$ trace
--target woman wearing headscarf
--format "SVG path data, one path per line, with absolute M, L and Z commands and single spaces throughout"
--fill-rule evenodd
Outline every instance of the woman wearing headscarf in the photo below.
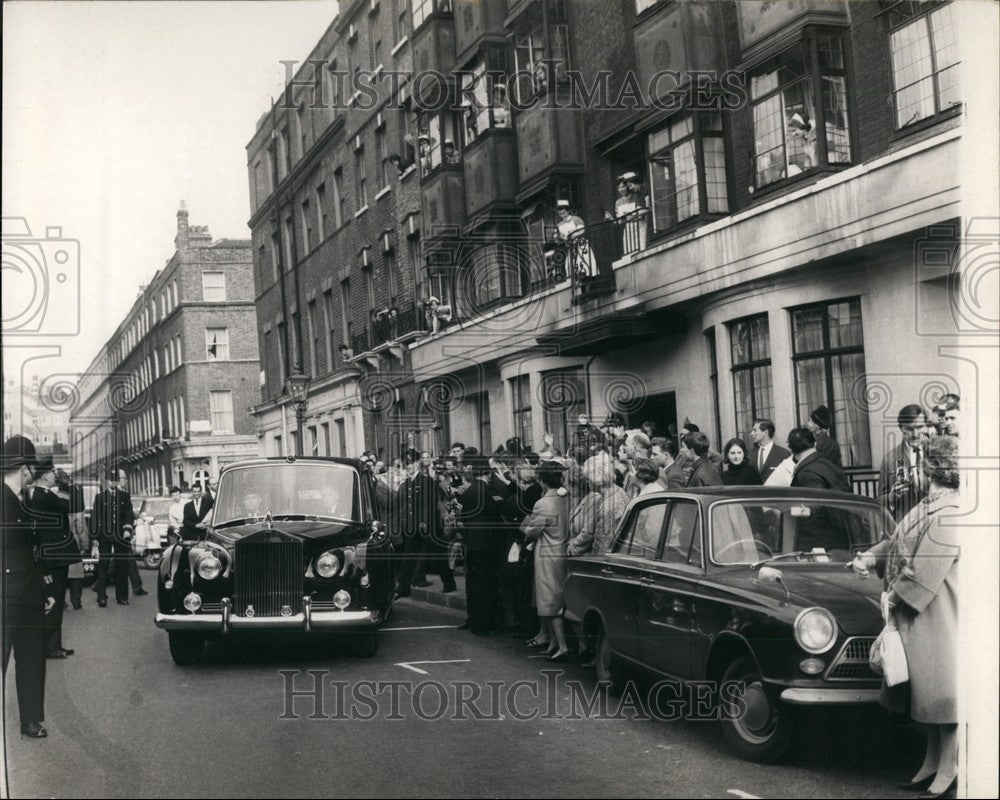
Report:
M 957 577 L 959 550 L 958 529 L 954 521 L 959 504 L 958 441 L 952 437 L 938 437 L 929 444 L 924 464 L 929 482 L 928 495 L 901 520 L 891 537 L 856 557 L 852 566 L 862 578 L 874 567 L 883 578 L 890 611 L 902 640 L 910 681 L 883 689 L 882 702 L 895 712 L 908 711 L 913 721 L 922 724 L 928 733 L 924 762 L 910 781 L 898 785 L 905 790 L 926 790 L 924 797 L 955 796 L 958 764 L 957 707 L 957 662 L 958 594 Z
M 571 539 L 567 554 L 574 556 L 590 553 L 600 555 L 610 550 L 615 529 L 623 515 L 629 499 L 623 489 L 616 484 L 614 468 L 609 454 L 599 453 L 585 461 L 582 473 L 590 490 L 573 512 L 571 519 Z

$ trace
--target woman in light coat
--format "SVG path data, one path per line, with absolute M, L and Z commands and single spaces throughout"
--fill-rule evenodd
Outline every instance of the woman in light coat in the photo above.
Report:
M 589 554 L 602 555 L 611 549 L 613 535 L 628 503 L 628 497 L 623 489 L 616 484 L 614 467 L 609 454 L 601 452 L 588 459 L 583 466 L 583 475 L 591 490 L 573 511 L 571 522 L 571 540 L 567 551 L 570 556 Z
M 569 507 L 566 491 L 562 489 L 563 469 L 557 462 L 547 461 L 538 466 L 536 476 L 546 492 L 536 502 L 531 512 L 521 523 L 520 529 L 527 541 L 534 542 L 534 601 L 541 624 L 541 631 L 534 641 L 551 645 L 546 652 L 552 661 L 562 661 L 569 657 L 562 615 L 565 607 L 563 587 L 567 573 L 566 547 L 569 536 L 568 519 Z
M 904 710 L 908 699 L 910 717 L 927 729 L 927 747 L 923 764 L 911 780 L 898 786 L 910 790 L 928 790 L 924 797 L 953 796 L 957 780 L 957 660 L 958 596 L 957 577 L 959 546 L 957 525 L 950 519 L 957 514 L 959 479 L 957 467 L 958 441 L 951 437 L 938 437 L 929 444 L 924 464 L 931 485 L 927 497 L 904 517 L 890 538 L 856 556 L 852 567 L 863 577 L 873 566 L 884 577 L 889 603 L 903 643 L 909 675 L 909 683 L 883 690 L 883 702 L 894 710 Z

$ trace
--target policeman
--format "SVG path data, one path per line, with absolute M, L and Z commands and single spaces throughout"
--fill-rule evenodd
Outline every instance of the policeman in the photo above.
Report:
M 98 550 L 99 556 L 97 585 L 98 605 L 104 608 L 107 604 L 106 590 L 112 559 L 116 560 L 114 572 L 116 599 L 119 605 L 128 605 L 129 583 L 127 566 L 122 561 L 133 556 L 132 540 L 134 533 L 135 514 L 128 493 L 119 489 L 119 475 L 115 468 L 107 472 L 107 488 L 95 496 L 92 518 L 91 545 Z
M 0 532 L 0 550 L 2 554 L 3 610 L 3 672 L 5 676 L 12 650 L 17 665 L 16 684 L 22 736 L 33 738 L 45 738 L 48 732 L 40 724 L 44 717 L 45 652 L 47 635 L 46 616 L 55 606 L 51 576 L 43 573 L 35 557 L 35 538 L 30 518 L 22 503 L 22 490 L 32 481 L 35 450 L 31 441 L 16 434 L 4 443 L 0 460 L 3 475 L 2 528 Z

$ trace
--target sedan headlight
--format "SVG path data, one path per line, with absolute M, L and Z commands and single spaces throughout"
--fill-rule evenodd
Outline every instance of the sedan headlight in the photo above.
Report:
M 823 608 L 815 607 L 803 610 L 798 616 L 794 624 L 794 633 L 797 644 L 804 650 L 811 654 L 821 654 L 827 652 L 836 642 L 838 631 L 837 623 L 832 613 Z
M 340 561 L 333 552 L 327 551 L 322 554 L 317 558 L 315 568 L 318 575 L 323 578 L 330 578 L 336 575 L 340 569 Z
M 214 555 L 207 554 L 198 560 L 197 569 L 197 573 L 202 579 L 209 580 L 215 579 L 222 572 L 222 564 L 220 559 Z

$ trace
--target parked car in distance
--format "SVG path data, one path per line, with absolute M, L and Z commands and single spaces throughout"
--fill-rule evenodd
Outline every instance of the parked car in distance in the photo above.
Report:
M 764 762 L 776 761 L 787 751 L 796 727 L 796 707 L 876 703 L 882 680 L 869 669 L 868 651 L 882 627 L 879 580 L 862 580 L 849 569 L 854 553 L 885 537 L 893 523 L 879 503 L 865 498 L 830 491 L 732 486 L 650 494 L 632 500 L 619 526 L 610 554 L 570 558 L 565 593 L 568 617 L 583 620 L 584 632 L 595 653 L 598 679 L 620 692 L 631 669 L 672 680 L 710 682 L 727 742 L 744 758 Z
M 221 474 L 210 523 L 202 541 L 181 541 L 165 549 L 159 569 L 157 626 L 168 632 L 170 653 L 179 666 L 200 660 L 206 639 L 223 637 L 232 632 L 297 631 L 308 633 L 348 632 L 354 652 L 373 656 L 377 649 L 377 630 L 391 614 L 394 586 L 393 544 L 384 521 L 377 518 L 374 479 L 368 467 L 358 460 L 338 458 L 269 458 L 229 465 Z
M 168 512 L 173 500 L 169 497 L 155 496 L 143 498 L 133 498 L 133 504 L 138 503 L 138 510 L 136 514 L 135 533 L 133 540 L 133 549 L 137 557 L 141 559 L 146 568 L 155 569 L 159 566 L 163 552 L 168 544 L 168 529 L 169 525 Z

